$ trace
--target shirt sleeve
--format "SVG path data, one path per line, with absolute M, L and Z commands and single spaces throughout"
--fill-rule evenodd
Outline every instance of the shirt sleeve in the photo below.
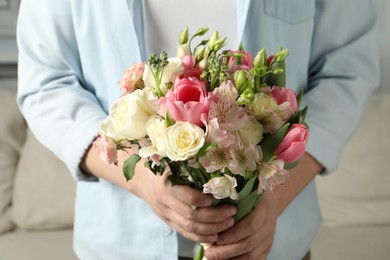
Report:
M 17 31 L 17 39 L 19 51 L 18 72 L 18 91 L 17 102 L 30 128 L 39 140 L 65 163 L 76 180 L 97 180 L 94 176 L 83 173 L 79 168 L 79 164 L 84 154 L 93 140 L 97 136 L 99 124 L 103 121 L 106 115 L 93 93 L 85 88 L 83 82 L 82 68 L 79 58 L 77 43 L 73 27 L 70 2 L 61 0 L 55 1 L 38 0 L 34 1 L 22 1 L 20 7 Z
M 365 0 L 347 0 L 343 1 L 333 0 L 316 1 L 315 27 L 312 42 L 308 89 L 302 101 L 302 106 L 309 106 L 309 111 L 307 118 L 310 130 L 307 151 L 312 155 L 325 167 L 324 174 L 334 171 L 337 167 L 345 145 L 357 126 L 362 115 L 368 97 L 379 84 L 379 57 L 377 33 L 378 22 L 377 11 L 373 3 Z

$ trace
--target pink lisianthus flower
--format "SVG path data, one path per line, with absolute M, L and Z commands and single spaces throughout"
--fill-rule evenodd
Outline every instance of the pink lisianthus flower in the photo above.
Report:
M 161 116 L 165 117 L 168 111 L 170 116 L 174 121 L 188 121 L 194 124 L 199 126 L 203 126 L 203 123 L 201 119 L 201 114 L 207 114 L 209 110 L 209 101 L 207 97 L 207 91 L 204 82 L 194 77 L 179 79 L 177 79 L 174 86 L 174 91 L 169 90 L 166 96 L 161 98 L 158 102 L 158 112 Z
M 261 161 L 258 165 L 259 173 L 258 180 L 259 178 L 259 183 L 258 192 L 261 193 L 264 191 L 273 191 L 277 188 L 276 187 L 284 183 L 287 178 L 289 173 L 285 168 L 284 170 L 284 164 L 283 160 L 275 160 L 268 163 L 262 162 Z
M 282 120 L 285 120 L 289 118 L 298 110 L 298 106 L 295 91 L 291 89 L 283 87 L 279 87 L 275 86 L 273 87 L 272 87 L 270 92 L 272 97 L 275 99 L 281 111 L 278 113 L 282 115 L 281 116 Z
M 277 158 L 282 160 L 286 163 L 291 163 L 296 161 L 300 159 L 306 150 L 306 143 L 308 136 L 308 131 L 306 127 L 302 124 L 294 124 L 289 130 L 286 135 L 282 141 L 275 150 L 275 154 Z
M 101 134 L 98 138 L 97 137 L 93 143 L 93 147 L 97 150 L 99 156 L 105 163 L 117 165 L 117 163 L 118 165 L 116 144 L 113 139 Z
M 194 77 L 200 79 L 201 73 L 202 75 L 202 71 L 199 67 L 198 64 L 194 68 L 195 60 L 195 56 L 191 56 L 187 55 L 187 56 L 182 57 L 182 65 L 184 69 L 183 73 L 178 77 L 181 79 L 185 78 Z
M 144 64 L 141 62 L 137 62 L 132 65 L 124 74 L 118 84 L 123 94 L 124 95 L 132 92 L 136 89 L 136 85 L 137 81 L 141 80 L 143 75 L 144 69 Z
M 240 51 L 232 51 L 228 53 L 230 54 L 237 53 L 242 54 L 245 56 L 241 58 L 230 57 L 228 63 L 228 72 L 231 74 L 238 70 L 245 70 L 249 71 L 252 67 L 253 69 L 253 58 L 251 53 L 250 52 Z

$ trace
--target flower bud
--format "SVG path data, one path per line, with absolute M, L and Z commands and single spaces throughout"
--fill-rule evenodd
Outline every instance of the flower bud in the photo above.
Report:
M 180 35 L 180 36 L 179 40 L 180 44 L 186 44 L 188 41 L 188 27 L 186 27 Z
M 196 64 L 197 63 L 202 60 L 203 60 L 205 56 L 206 48 L 207 47 L 203 46 L 198 50 L 197 51 L 195 55 L 196 60 Z
M 214 45 L 212 50 L 216 52 L 217 51 L 222 48 L 225 44 L 227 38 L 225 37 L 222 38 L 217 40 Z
M 254 66 L 257 67 L 261 66 L 262 65 L 266 64 L 266 52 L 264 48 L 259 51 L 254 59 Z
M 281 61 L 285 60 L 285 59 L 288 54 L 288 49 L 283 49 L 285 50 L 280 50 L 275 56 L 275 60 L 277 61 Z
M 208 49 L 211 50 L 212 50 L 217 40 L 219 40 L 219 32 L 217 31 L 215 31 L 212 35 L 210 39 L 207 44 L 208 45 Z
M 210 29 L 208 28 L 205 27 L 198 29 L 197 33 L 193 36 L 202 36 L 206 33 L 208 33 L 206 32 Z
M 235 72 L 233 77 L 234 79 L 235 85 L 238 92 L 242 92 L 240 90 L 243 84 L 246 82 L 247 78 L 247 73 L 243 70 L 239 70 Z

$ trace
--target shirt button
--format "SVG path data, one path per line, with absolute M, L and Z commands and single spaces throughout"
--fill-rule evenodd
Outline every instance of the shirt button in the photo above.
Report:
M 166 227 L 164 227 L 163 230 L 164 234 L 167 235 L 171 235 L 173 232 L 172 228 Z

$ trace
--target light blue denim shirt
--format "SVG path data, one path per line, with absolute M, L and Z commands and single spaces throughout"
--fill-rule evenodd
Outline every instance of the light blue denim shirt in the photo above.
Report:
M 26 0 L 21 2 L 18 25 L 19 69 L 18 103 L 30 127 L 40 141 L 64 161 L 78 182 L 75 223 L 74 248 L 80 259 L 178 259 L 178 242 L 176 232 L 155 216 L 147 204 L 127 191 L 103 180 L 98 180 L 81 172 L 78 166 L 83 155 L 98 132 L 99 125 L 106 116 L 109 106 L 121 94 L 115 84 L 123 73 L 132 63 L 146 59 L 143 31 L 142 0 L 95 1 L 89 0 Z M 302 104 L 309 106 L 308 120 L 310 127 L 308 151 L 330 172 L 336 168 L 344 146 L 358 123 L 369 95 L 378 84 L 379 76 L 376 29 L 377 25 L 376 11 L 371 2 L 364 0 L 293 0 L 239 0 L 237 4 L 238 32 L 246 50 L 256 53 L 260 48 L 266 48 L 269 54 L 274 53 L 282 46 L 289 49 L 290 54 L 287 60 L 287 86 L 299 91 L 303 87 L 305 92 Z M 268 259 L 301 259 L 308 249 L 321 221 L 314 183 L 310 183 L 279 217 L 273 247 Z

